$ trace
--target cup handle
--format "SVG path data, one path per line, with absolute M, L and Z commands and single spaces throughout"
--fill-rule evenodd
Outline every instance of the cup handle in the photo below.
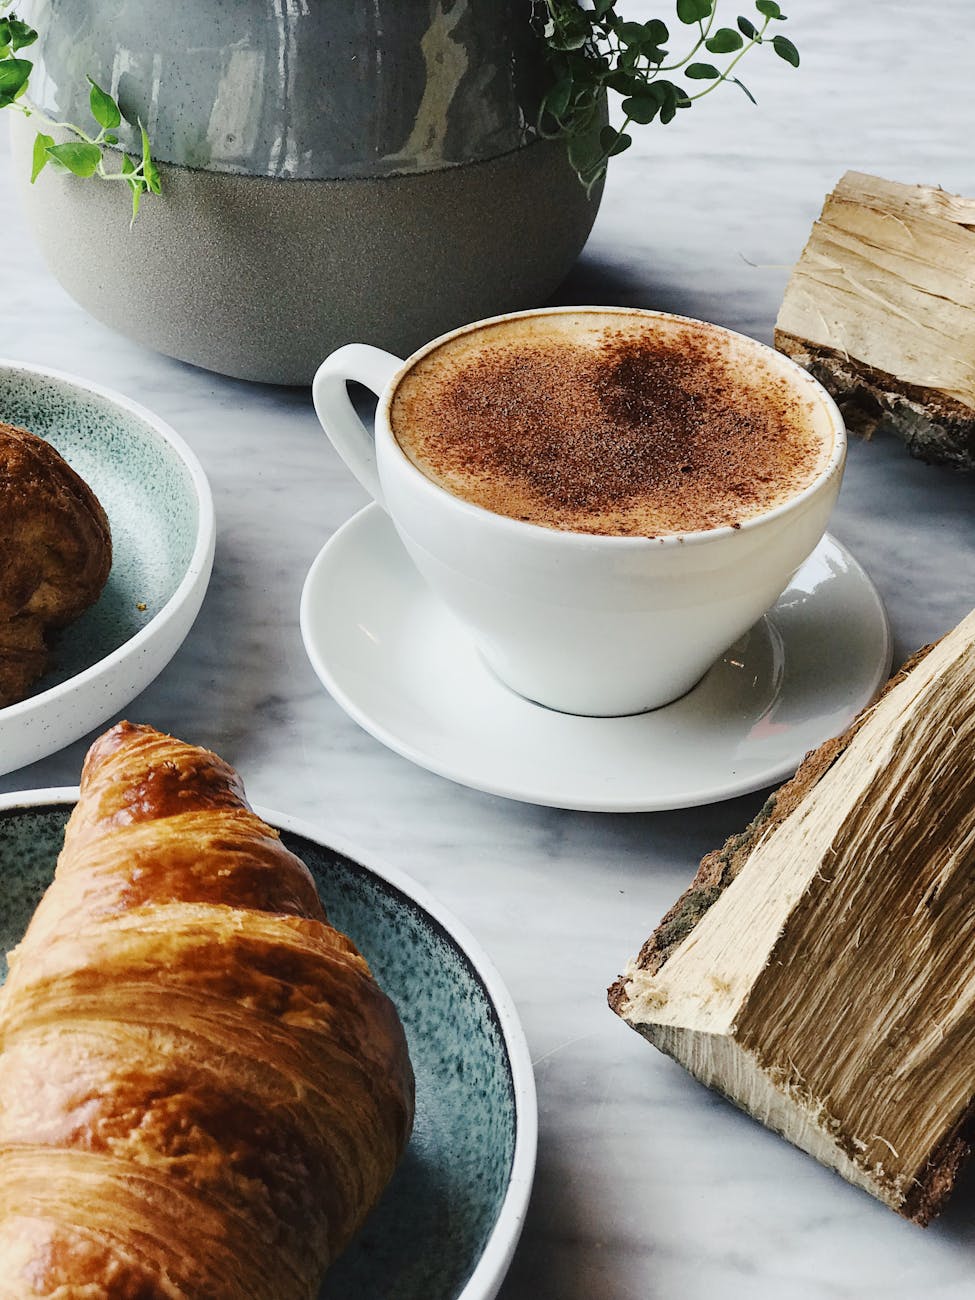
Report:
M 322 427 L 341 458 L 367 492 L 385 509 L 385 504 L 377 468 L 375 441 L 359 417 L 349 396 L 347 385 L 349 381 L 362 383 L 379 397 L 395 373 L 403 364 L 400 359 L 381 349 L 366 344 L 350 344 L 337 349 L 321 364 L 313 380 L 312 393 L 315 410 Z

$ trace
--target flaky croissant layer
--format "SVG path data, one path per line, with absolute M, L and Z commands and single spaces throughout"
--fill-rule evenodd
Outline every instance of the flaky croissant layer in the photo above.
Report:
M 80 799 L 68 824 L 57 872 L 11 962 L 0 1003 L 0 1297 L 149 1299 L 159 1297 L 315 1300 L 326 1268 L 377 1202 L 409 1138 L 413 1112 L 413 1077 L 399 1016 L 351 941 L 328 924 L 307 869 L 248 807 L 237 775 L 216 756 L 141 726 L 121 723 L 95 742 L 84 765 Z
M 94 492 L 47 441 L 23 429 L 0 421 L 0 708 L 21 700 L 46 669 L 50 635 L 78 618 L 98 598 L 108 578 L 113 557 L 110 523 Z

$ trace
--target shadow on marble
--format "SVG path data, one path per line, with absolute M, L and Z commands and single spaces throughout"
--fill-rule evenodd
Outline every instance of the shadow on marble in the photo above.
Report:
M 616 261 L 586 252 L 575 264 L 568 275 L 545 305 L 554 306 L 580 305 L 645 306 L 646 286 L 623 270 Z
M 665 1300 L 665 1290 L 646 1281 L 653 1270 L 652 1259 L 642 1271 L 639 1292 L 628 1285 L 626 1275 L 632 1277 L 634 1257 L 647 1259 L 655 1253 L 651 1234 L 642 1245 L 615 1221 L 615 1206 L 600 1201 L 587 1180 L 585 1167 L 565 1157 L 572 1144 L 555 1141 L 540 1145 L 533 1194 L 526 1220 L 522 1242 L 497 1300 L 512 1300 L 529 1296 L 534 1300 Z
M 943 1236 L 955 1244 L 964 1246 L 970 1251 L 975 1245 L 975 1159 L 970 1159 L 961 1171 L 950 1199 L 943 1213 L 927 1231 L 931 1235 Z

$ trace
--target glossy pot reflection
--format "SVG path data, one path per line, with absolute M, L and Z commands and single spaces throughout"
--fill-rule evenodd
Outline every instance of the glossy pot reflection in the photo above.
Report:
M 122 147 L 136 149 L 137 122 L 146 125 L 162 175 L 163 195 L 147 197 L 130 234 L 127 189 L 45 172 L 29 186 L 35 118 L 12 121 L 16 170 L 29 223 L 53 273 L 82 306 L 107 325 L 169 355 L 233 376 L 276 383 L 308 384 L 322 355 L 355 338 L 401 353 L 468 320 L 543 304 L 563 279 L 588 237 L 601 196 L 587 196 L 568 162 L 564 142 L 539 139 L 535 124 L 546 81 L 543 47 L 531 23 L 533 0 L 375 0 L 341 5 L 318 0 L 26 0 L 22 15 L 39 30 L 29 94 L 53 121 L 90 125 L 88 75 L 116 97 L 123 108 Z
M 341 5 L 323 0 L 168 0 L 34 0 L 26 12 L 42 34 L 30 95 L 42 109 L 60 121 L 88 121 L 88 75 L 117 96 L 129 121 L 146 123 L 160 161 L 217 171 L 291 179 L 326 179 L 416 173 L 500 156 L 535 139 L 542 73 L 541 48 L 530 24 L 531 0 L 379 0 Z

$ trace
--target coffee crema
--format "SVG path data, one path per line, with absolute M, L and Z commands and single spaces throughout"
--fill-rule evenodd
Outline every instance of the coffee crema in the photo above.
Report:
M 456 335 L 426 354 L 405 373 L 393 395 L 389 419 L 396 441 L 416 468 L 448 493 L 500 514 L 555 529 L 595 534 L 655 537 L 738 525 L 794 497 L 817 478 L 830 460 L 834 436 L 825 415 L 764 359 L 758 347 L 716 328 L 633 312 L 570 311 L 513 318 Z

